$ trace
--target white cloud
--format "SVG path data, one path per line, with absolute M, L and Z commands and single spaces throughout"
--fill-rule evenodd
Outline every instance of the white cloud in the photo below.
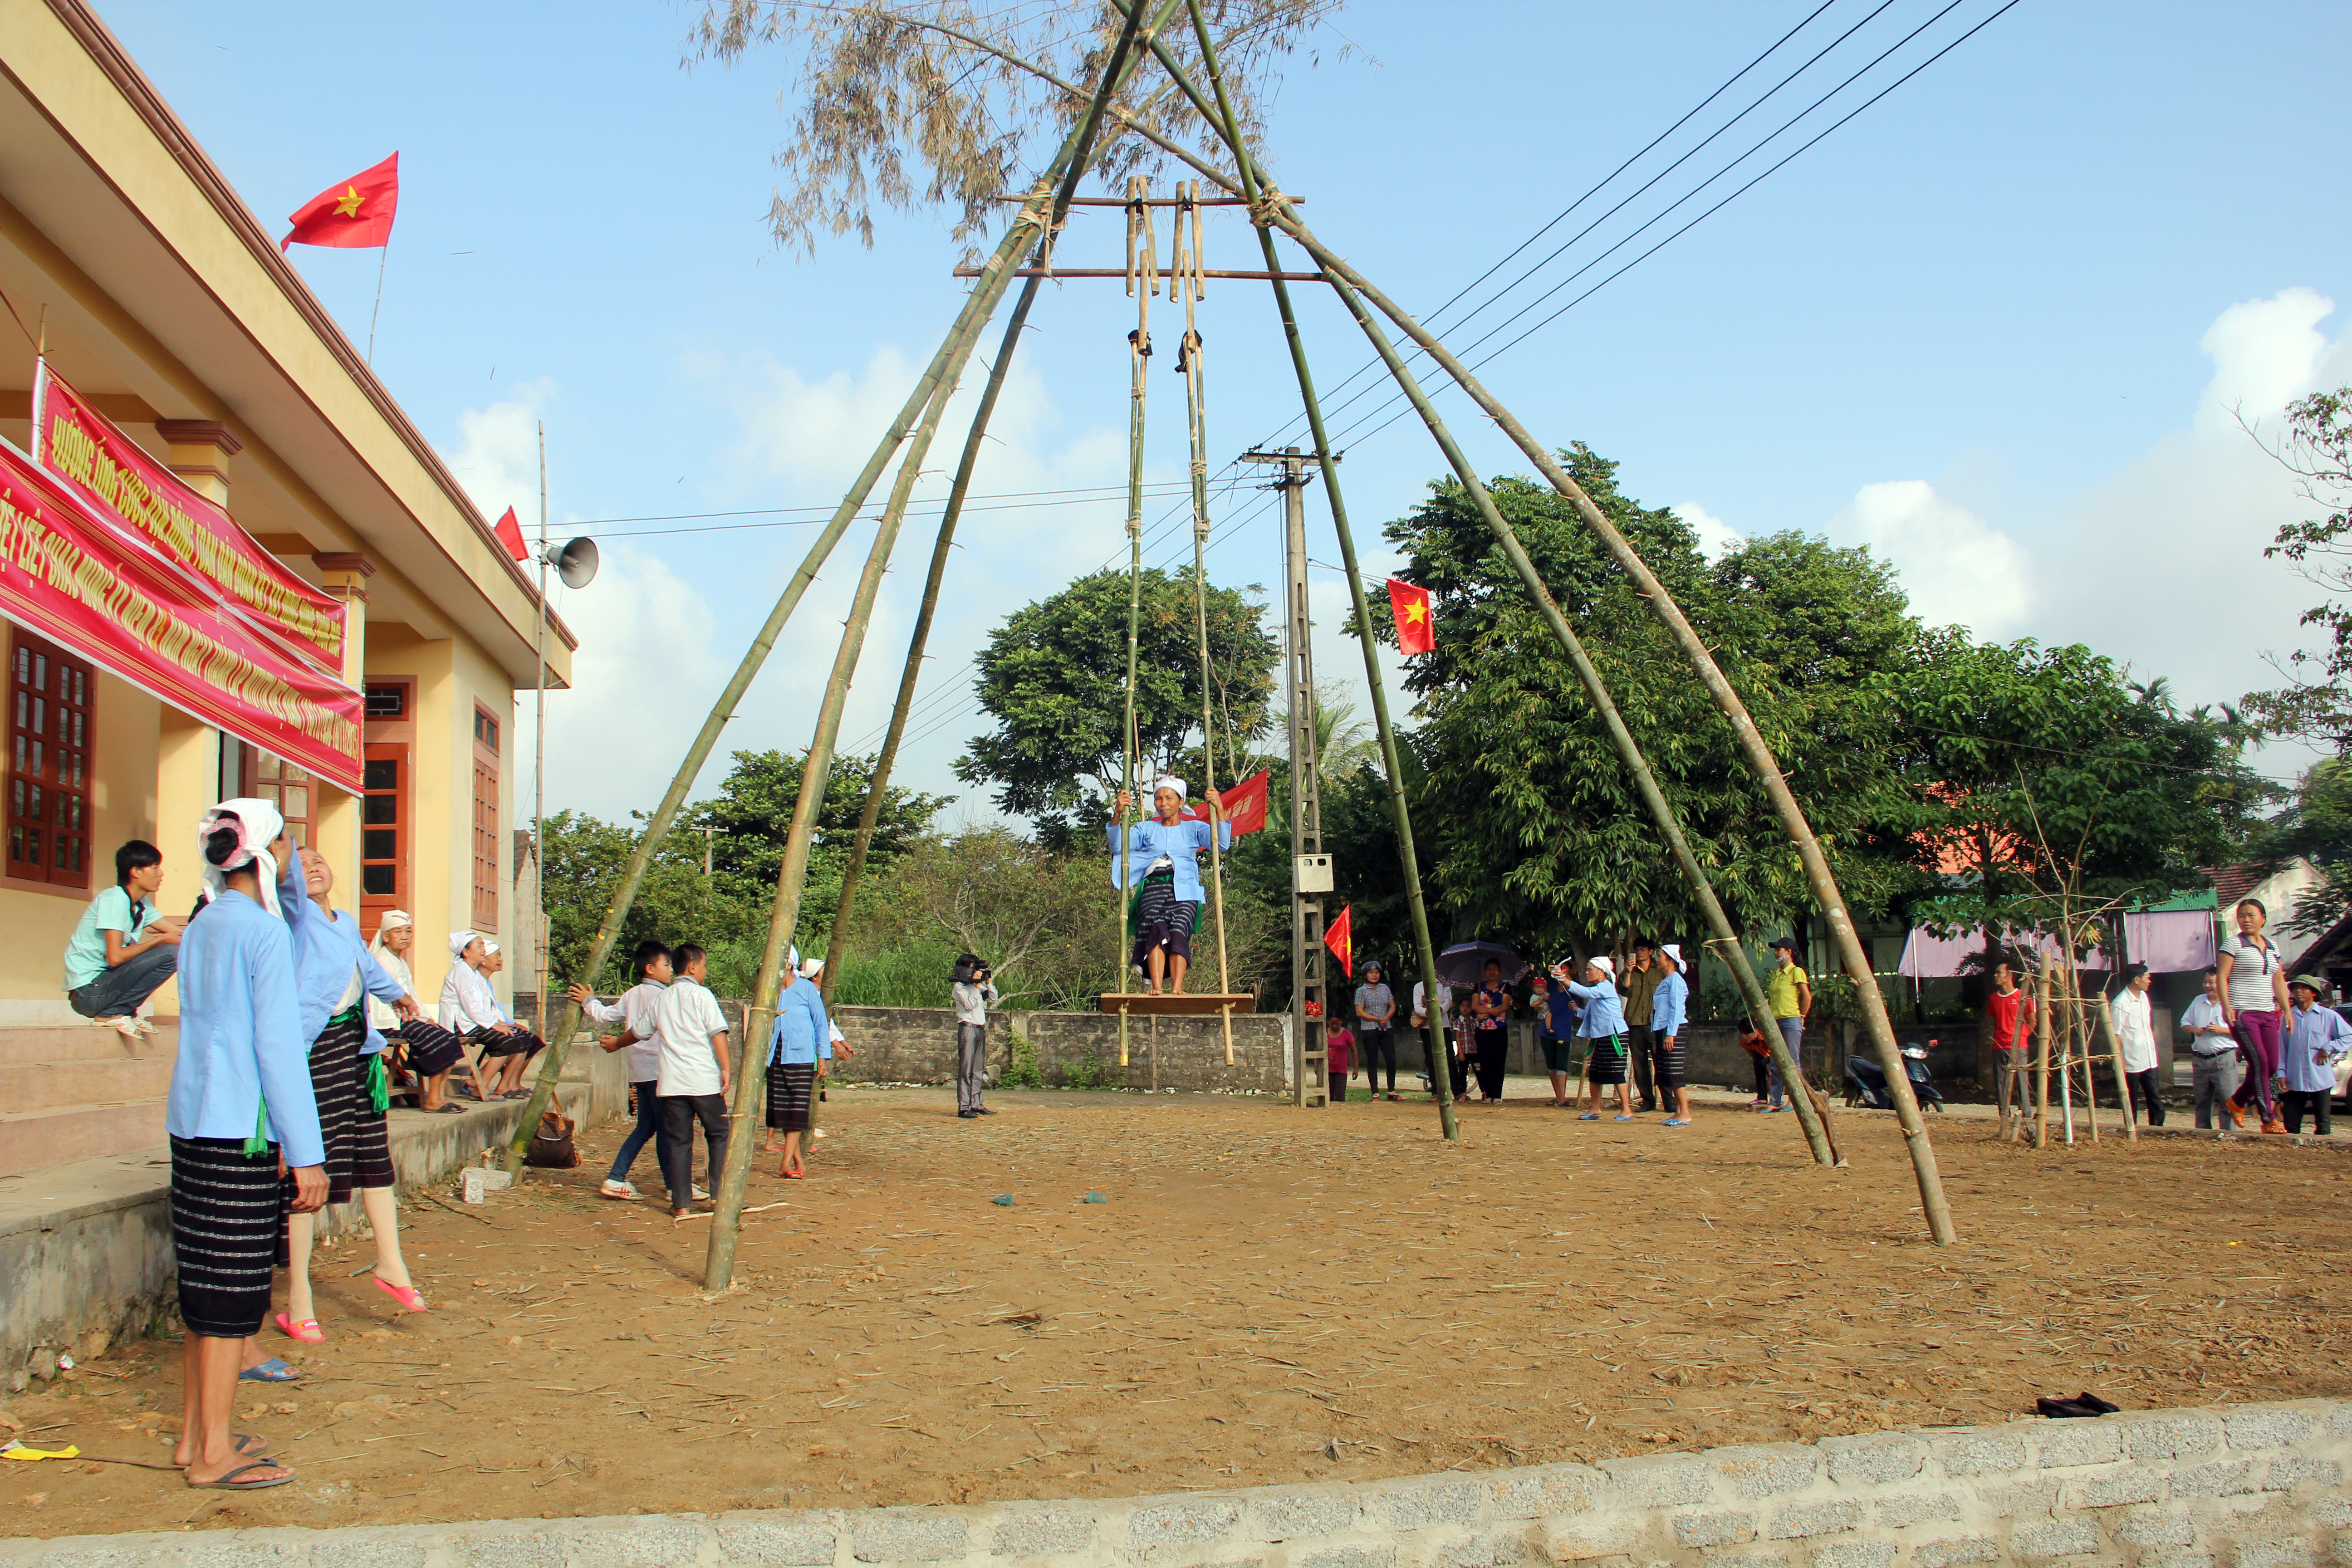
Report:
M 496 520 L 511 505 L 530 533 L 536 524 L 539 487 L 538 424 L 555 390 L 552 381 L 541 380 L 519 386 L 517 398 L 459 413 L 461 445 L 447 465 L 486 518 Z
M 1960 624 L 1986 640 L 2005 640 L 2017 634 L 2025 623 L 2033 597 L 2031 557 L 2021 544 L 1969 510 L 1938 494 L 1927 480 L 1908 479 L 1866 484 L 1830 524 L 1832 536 L 1866 544 L 1899 572 L 1914 612 L 1931 625 Z
M 2193 427 L 2200 433 L 2238 431 L 2234 411 L 2242 411 L 2250 424 L 2258 417 L 2275 415 L 2295 397 L 2330 383 L 2329 361 L 2342 372 L 2345 344 L 2331 345 L 2318 325 L 2335 310 L 2334 301 L 2308 288 L 2296 287 L 2269 298 L 2242 302 L 2222 311 L 2200 343 L 2213 362 L 2214 371 L 2197 409 Z
M 1696 503 L 1687 502 L 1671 508 L 1676 517 L 1695 531 L 1703 554 L 1709 562 L 1718 559 L 1745 542 L 1744 535 L 1727 522 Z

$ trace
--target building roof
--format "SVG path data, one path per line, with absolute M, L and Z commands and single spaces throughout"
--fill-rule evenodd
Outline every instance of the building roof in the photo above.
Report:
M 45 306 L 54 363 L 65 377 L 143 442 L 157 417 L 219 420 L 245 445 L 230 495 L 239 523 L 299 572 L 314 572 L 310 553 L 360 552 L 399 577 L 370 584 L 374 612 L 438 637 L 461 627 L 520 686 L 534 684 L 535 583 L 496 540 L 491 525 L 244 203 L 85 0 L 0 0 L 0 279 Z M 0 370 L 0 420 L 28 418 L 30 363 Z M 568 685 L 574 634 L 550 614 L 550 684 Z

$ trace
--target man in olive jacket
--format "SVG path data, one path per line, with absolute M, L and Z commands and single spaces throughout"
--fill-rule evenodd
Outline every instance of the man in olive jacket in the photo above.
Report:
M 1654 993 L 1663 978 L 1651 938 L 1639 936 L 1633 939 L 1632 955 L 1622 984 L 1622 994 L 1630 1040 L 1633 1085 L 1638 1100 L 1638 1112 L 1654 1112 L 1659 1108 L 1651 1063 L 1652 1032 L 1649 1026 Z

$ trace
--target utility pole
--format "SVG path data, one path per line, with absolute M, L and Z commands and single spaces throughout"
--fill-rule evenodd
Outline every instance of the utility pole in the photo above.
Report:
M 1324 895 L 1333 889 L 1330 858 L 1320 844 L 1319 777 L 1307 575 L 1304 493 L 1307 458 L 1292 446 L 1278 453 L 1252 449 L 1242 460 L 1276 465 L 1282 469 L 1270 487 L 1285 490 L 1286 691 L 1289 732 L 1290 824 L 1293 858 L 1294 1104 L 1322 1107 L 1328 1100 L 1325 1045 L 1328 994 L 1324 967 Z

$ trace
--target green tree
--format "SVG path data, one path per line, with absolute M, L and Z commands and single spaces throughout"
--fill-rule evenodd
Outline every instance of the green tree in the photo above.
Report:
M 978 695 L 997 728 L 973 739 L 954 770 L 966 784 L 997 785 L 993 799 L 1002 810 L 1033 819 L 1042 844 L 1059 851 L 1076 847 L 1081 828 L 1107 820 L 1108 794 L 1118 786 L 1123 772 L 1129 579 L 1123 571 L 1105 571 L 1078 578 L 1059 593 L 1008 615 L 979 657 Z M 1192 573 L 1169 574 L 1155 568 L 1142 574 L 1137 685 L 1138 770 L 1146 779 L 1181 757 L 1200 725 L 1202 689 Z M 1211 587 L 1206 596 L 1219 746 L 1246 746 L 1264 729 L 1278 646 L 1262 626 L 1262 610 L 1246 591 Z
M 2325 628 L 2327 645 L 2319 654 L 2294 653 L 2274 660 L 2288 684 L 2270 691 L 2247 694 L 2242 705 L 2248 717 L 2272 734 L 2294 737 L 2352 755 L 2352 384 L 2301 399 L 2288 406 L 2288 435 L 2271 453 L 2295 476 L 2301 494 L 2323 509 L 2323 515 L 2282 527 L 2265 557 L 2284 559 L 2330 596 L 2301 616 L 2300 625 Z

